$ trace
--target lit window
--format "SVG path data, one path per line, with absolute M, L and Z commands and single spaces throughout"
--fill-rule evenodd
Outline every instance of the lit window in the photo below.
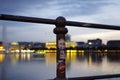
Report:
M 88 42 L 89 45 L 92 45 L 92 42 Z

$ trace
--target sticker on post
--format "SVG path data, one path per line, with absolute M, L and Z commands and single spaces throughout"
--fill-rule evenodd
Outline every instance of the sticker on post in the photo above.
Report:
M 65 59 L 65 50 L 60 50 L 60 59 Z
M 60 39 L 59 41 L 58 39 L 58 48 L 61 49 L 65 49 L 65 43 L 64 39 Z
M 61 74 L 65 73 L 65 64 L 61 59 L 58 63 L 58 70 Z

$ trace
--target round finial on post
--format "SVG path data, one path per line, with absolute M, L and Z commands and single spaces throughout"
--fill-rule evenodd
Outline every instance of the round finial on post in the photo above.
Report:
M 66 19 L 64 17 L 60 16 L 56 18 L 56 25 L 55 23 L 56 27 L 65 27 L 66 23 Z
M 56 27 L 53 32 L 56 34 L 66 34 L 68 31 L 66 27 L 65 29 L 66 22 L 65 18 L 60 16 L 61 17 L 56 18 L 56 25 L 55 23 Z

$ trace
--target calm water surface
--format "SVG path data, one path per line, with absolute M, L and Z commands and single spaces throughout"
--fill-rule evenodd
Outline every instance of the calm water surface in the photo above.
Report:
M 51 79 L 55 78 L 56 74 L 56 54 L 51 52 L 49 53 L 45 53 L 47 54 L 35 57 L 32 53 L 20 53 L 8 54 L 6 55 L 1 53 L 0 56 L 0 80 L 42 80 Z M 112 74 L 120 74 L 120 54 L 110 53 L 88 53 L 72 51 L 68 53 L 67 52 L 66 64 L 67 62 L 66 69 L 67 73 L 66 74 L 67 77 L 76 77 L 87 76 Z M 109 79 L 112 80 L 117 80 L 115 79 Z M 120 78 L 118 79 L 119 80 L 120 80 Z M 107 80 L 109 80 L 108 78 Z

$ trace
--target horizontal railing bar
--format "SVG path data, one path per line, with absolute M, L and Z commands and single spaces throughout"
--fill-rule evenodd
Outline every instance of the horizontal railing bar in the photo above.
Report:
M 82 77 L 69 78 L 65 80 L 92 80 L 99 79 L 112 78 L 116 78 L 120 77 L 120 74 L 111 74 L 109 75 L 102 75 L 94 76 Z
M 4 14 L 0 14 L 0 20 L 5 20 L 16 21 L 25 22 L 38 23 L 51 24 L 56 24 L 56 20 L 50 19 L 40 18 L 30 17 L 20 16 L 10 15 Z M 88 28 L 93 28 L 106 29 L 116 30 L 120 30 L 120 26 L 111 25 L 99 24 L 90 23 L 82 22 L 68 21 L 67 20 L 65 25 L 70 26 L 74 26 Z
M 85 28 L 85 27 L 88 28 L 93 28 L 106 29 L 116 30 L 120 30 L 120 26 L 111 25 L 99 24 L 92 23 L 78 22 L 68 21 L 65 23 L 69 26 L 74 26 L 81 27 L 81 26 Z
M 27 22 L 34 23 L 38 23 L 51 24 L 55 24 L 55 20 L 49 19 L 40 18 L 30 17 L 20 16 L 10 15 L 4 14 L 0 14 L 0 20 L 7 20 L 14 21 Z

